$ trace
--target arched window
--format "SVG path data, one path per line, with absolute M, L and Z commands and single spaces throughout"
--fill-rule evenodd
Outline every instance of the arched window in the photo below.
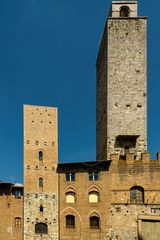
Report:
M 41 161 L 42 163 L 43 159 L 43 152 L 41 151 L 40 150 L 38 154 L 39 156 L 39 161 Z
M 75 228 L 75 216 L 71 215 L 67 215 L 66 218 L 66 228 Z
M 89 191 L 89 203 L 97 203 L 99 200 L 99 193 L 95 191 L 91 191 L 90 193 Z
M 43 178 L 39 178 L 39 190 L 42 191 L 43 191 Z
M 38 234 L 48 234 L 48 228 L 47 224 L 43 223 L 37 223 L 35 226 L 35 233 Z
M 135 186 L 131 188 L 130 191 L 130 202 L 133 203 L 138 203 L 136 204 L 140 203 L 144 203 L 144 189 L 142 187 L 138 186 Z
M 15 228 L 21 228 L 21 218 L 20 217 L 16 217 L 15 220 Z
M 90 228 L 93 229 L 99 229 L 100 227 L 100 218 L 96 216 L 91 216 L 90 219 Z
M 66 195 L 66 203 L 75 203 L 75 193 L 73 192 L 67 192 Z
M 120 17 L 129 17 L 130 15 L 130 8 L 126 6 L 122 6 L 120 9 Z

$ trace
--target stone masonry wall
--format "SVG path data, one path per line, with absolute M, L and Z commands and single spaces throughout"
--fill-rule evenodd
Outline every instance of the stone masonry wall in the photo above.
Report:
M 126 154 L 126 160 L 119 160 L 119 155 L 111 155 L 111 159 L 112 161 L 110 169 L 110 189 L 111 207 L 109 217 L 111 226 L 110 227 L 110 235 L 111 239 L 116 240 L 133 240 L 138 239 L 139 229 L 139 221 L 144 218 L 148 219 L 148 226 L 152 227 L 151 224 L 152 220 L 159 222 L 160 212 L 160 172 L 159 168 L 160 160 L 160 154 L 158 154 L 156 160 L 150 160 L 150 154 L 145 152 L 142 156 L 141 160 L 134 160 L 134 154 Z M 144 203 L 132 203 L 130 193 L 131 188 L 138 186 L 144 188 Z M 142 238 L 143 240 L 147 239 L 152 239 L 152 231 L 150 231 L 149 238 Z M 155 235 L 160 233 L 157 229 Z
M 24 200 L 24 207 L 25 205 L 24 212 L 24 232 L 25 240 L 29 240 L 34 239 L 39 240 L 43 239 L 52 240 L 58 240 L 58 226 L 57 228 L 58 220 L 58 202 L 57 193 L 51 192 L 53 193 L 44 192 L 42 193 L 36 192 L 32 193 L 25 193 Z M 40 222 L 47 223 L 48 227 L 48 234 L 46 235 L 37 235 L 35 239 L 35 225 Z M 44 211 L 42 214 L 39 210 L 40 205 L 43 205 Z
M 147 149 L 146 122 L 146 113 L 147 115 L 146 106 L 147 101 L 146 98 L 146 19 L 140 18 L 132 18 L 124 19 L 110 18 L 108 21 L 108 66 L 107 107 L 108 110 L 107 115 L 107 129 L 108 137 L 107 139 L 108 143 L 107 150 L 109 159 L 111 153 L 120 153 L 120 148 L 116 144 L 116 137 L 119 135 L 129 135 L 138 136 L 135 148 L 138 160 L 142 152 L 143 152 Z
M 146 118 L 147 112 L 147 64 L 146 41 L 146 35 L 147 21 L 145 17 L 138 17 L 120 18 L 118 14 L 114 18 L 114 7 L 113 10 L 113 16 L 109 17 L 106 24 L 97 60 L 97 127 L 96 125 L 97 133 L 96 137 L 97 141 L 97 160 L 110 159 L 110 154 L 115 153 L 124 154 L 124 150 L 116 141 L 117 137 L 122 136 L 131 136 L 136 138 L 136 144 L 130 148 L 131 152 L 135 152 L 135 157 L 139 159 L 142 152 L 146 151 L 147 147 L 147 122 Z M 135 10 L 135 17 L 137 14 L 137 10 L 136 1 L 133 5 L 128 2 L 124 4 L 133 8 L 133 13 Z M 119 8 L 123 5 L 120 1 L 112 4 L 113 6 L 115 3 L 116 15 Z

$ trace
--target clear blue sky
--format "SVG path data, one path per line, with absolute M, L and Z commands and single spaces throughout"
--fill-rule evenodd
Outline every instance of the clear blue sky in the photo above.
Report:
M 71 0 L 0 0 L 0 116 L 0 145 L 1 149 L 0 166 L 0 179 L 7 181 L 11 181 L 12 176 L 15 182 L 23 182 L 23 129 L 22 106 L 24 104 L 55 106 L 59 108 L 59 162 L 95 160 L 95 66 L 98 49 L 107 15 L 111 1 L 107 0 L 83 0 L 79 1 Z M 160 151 L 160 96 L 159 92 L 160 88 L 160 20 L 159 9 L 160 5 L 160 1 L 139 0 L 139 15 L 148 16 L 148 148 L 154 159 L 156 151 Z

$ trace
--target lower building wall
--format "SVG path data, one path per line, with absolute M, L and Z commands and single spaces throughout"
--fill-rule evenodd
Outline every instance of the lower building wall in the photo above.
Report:
M 160 224 L 159 220 L 160 216 L 160 204 L 156 205 L 157 204 L 147 205 L 142 204 L 137 205 L 133 205 L 125 204 L 126 205 L 119 204 L 115 204 L 111 206 L 111 212 L 110 217 L 111 227 L 110 231 L 111 235 L 110 234 L 110 239 L 115 240 L 146 240 L 151 239 L 153 240 L 153 233 L 151 230 L 148 234 L 147 238 L 142 236 L 142 233 L 144 236 L 144 228 L 142 225 L 143 220 L 148 222 L 148 228 L 150 225 L 150 229 L 152 229 L 152 222 L 157 220 Z M 157 227 L 154 234 L 156 235 L 156 230 L 158 235 L 159 232 Z
M 23 238 L 23 198 L 16 199 L 14 195 L 6 196 L 7 195 L 4 195 L 0 196 L 0 240 L 22 240 Z M 16 218 L 18 218 L 18 222 L 16 224 Z
M 50 240 L 58 240 L 58 198 L 57 193 L 39 192 L 25 192 L 24 197 L 24 240 L 39 240 L 43 239 Z M 47 226 L 48 230 L 48 234 L 36 234 L 35 231 L 35 227 L 37 223 L 45 223 Z M 41 204 L 43 207 L 43 212 L 40 212 L 40 208 Z

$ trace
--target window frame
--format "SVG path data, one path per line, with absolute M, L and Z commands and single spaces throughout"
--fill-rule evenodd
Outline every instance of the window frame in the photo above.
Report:
M 43 191 L 44 183 L 44 181 L 42 177 L 40 177 L 38 181 L 39 190 L 42 191 Z
M 98 171 L 96 172 L 91 172 L 87 173 L 89 174 L 89 181 L 99 181 L 99 172 Z
M 44 155 L 42 150 L 41 149 L 38 153 L 38 158 L 41 163 L 43 163 L 43 161 Z
M 100 217 L 96 216 L 90 216 L 89 221 L 90 225 L 90 229 L 100 229 Z
M 21 228 L 22 226 L 22 221 L 21 217 L 16 217 L 15 220 L 15 226 L 16 230 L 17 228 Z
M 120 10 L 119 15 L 121 18 L 126 18 L 130 17 L 130 13 L 131 11 L 129 7 L 127 6 L 121 6 Z M 122 14 L 123 12 L 123 16 Z
M 66 224 L 66 228 L 75 228 L 75 216 L 71 214 L 65 216 Z
M 144 204 L 144 188 L 139 186 L 133 186 L 130 190 L 130 203 L 133 204 Z
M 66 173 L 66 181 L 69 182 L 75 181 L 75 173 L 73 172 L 69 172 L 71 173 Z
M 35 234 L 42 234 L 47 235 L 48 233 L 48 225 L 46 223 L 40 222 L 36 224 L 35 227 Z
M 66 191 L 66 203 L 73 204 L 76 202 L 76 193 L 72 191 L 68 191 L 67 193 Z M 74 198 L 74 202 L 68 202 L 67 199 L 67 195 L 70 196 L 68 195 L 72 195 Z
M 91 190 L 88 194 L 88 199 L 89 203 L 92 203 L 90 204 L 94 203 L 98 203 L 99 201 L 99 192 L 94 190 L 92 192 Z M 90 201 L 91 194 L 92 195 L 96 195 L 97 199 L 97 201 L 93 202 L 94 201 Z

